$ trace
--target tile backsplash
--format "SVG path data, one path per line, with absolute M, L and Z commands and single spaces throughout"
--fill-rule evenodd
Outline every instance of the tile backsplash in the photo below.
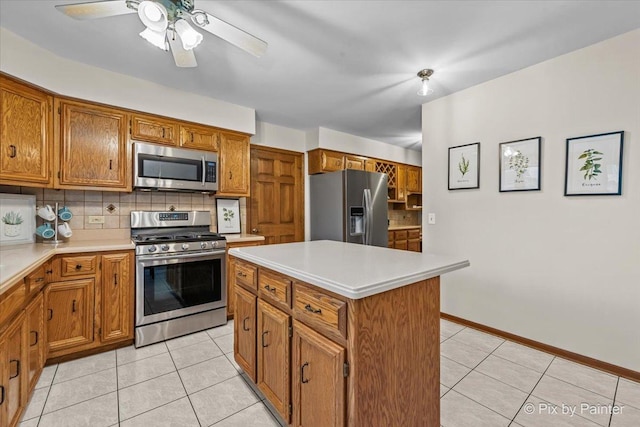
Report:
M 421 225 L 422 219 L 421 211 L 398 210 L 388 209 L 389 226 L 400 226 L 417 225 Z
M 36 206 L 47 205 L 53 205 L 57 202 L 68 207 L 73 214 L 73 218 L 68 222 L 73 230 L 108 229 L 130 229 L 130 212 L 134 210 L 151 210 L 156 211 L 179 210 L 207 210 L 211 211 L 212 232 L 217 229 L 215 197 L 193 193 L 179 193 L 135 191 L 131 193 L 107 192 L 75 190 L 58 190 L 26 187 L 6 186 L 0 186 L 0 193 L 32 194 L 36 196 Z M 246 232 L 246 198 L 240 198 L 240 210 L 242 233 Z M 89 216 L 104 216 L 104 224 L 95 224 L 89 223 Z M 38 225 L 43 221 L 38 218 Z

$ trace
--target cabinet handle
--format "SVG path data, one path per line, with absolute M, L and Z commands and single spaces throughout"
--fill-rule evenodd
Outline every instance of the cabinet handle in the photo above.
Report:
M 53 316 L 53 309 L 48 309 L 49 315 L 48 320 L 52 320 Z
M 265 344 L 265 335 L 269 333 L 269 331 L 264 331 L 262 334 L 262 338 L 261 336 L 262 342 L 262 347 L 265 348 L 269 346 L 268 344 Z
M 165 138 L 165 128 L 162 128 L 162 138 Z
M 242 323 L 242 327 L 244 331 L 248 331 L 251 329 L 246 326 L 246 321 L 249 320 L 249 317 L 245 317 L 247 318 L 244 318 Z
M 82 265 L 81 264 L 77 264 L 75 267 L 76 270 L 80 270 L 82 269 Z
M 5 397 L 5 387 L 0 385 L 0 405 L 4 403 Z
M 15 158 L 17 155 L 17 150 L 15 145 L 9 145 L 10 150 L 10 154 L 9 157 L 11 158 Z
M 230 171 L 229 174 L 229 180 L 232 180 L 232 171 Z
M 275 287 L 270 287 L 269 285 L 265 285 L 264 287 L 266 290 L 275 294 L 277 290 Z
M 237 276 L 245 278 L 247 277 L 246 273 L 239 271 L 237 274 Z
M 35 334 L 35 341 L 31 344 L 29 345 L 32 347 L 38 344 L 39 338 L 39 336 L 38 331 L 30 331 L 30 333 Z
M 53 272 L 53 270 L 46 270 L 45 273 L 48 274 L 52 274 Z
M 116 273 L 114 273 L 114 286 L 117 286 L 118 284 L 118 274 Z
M 194 141 L 194 135 L 192 131 L 190 134 L 191 138 L 191 142 L 193 143 Z
M 17 360 L 13 359 L 15 360 L 10 360 L 10 365 L 15 362 L 16 364 L 16 371 L 15 375 L 10 375 L 9 379 L 12 379 L 18 377 L 20 374 L 20 360 Z
M 112 160 L 109 160 L 109 169 L 112 170 Z
M 309 304 L 308 303 L 305 307 L 306 310 L 312 313 L 319 314 L 323 313 L 322 312 L 321 309 L 315 309 Z
M 44 278 L 42 277 L 40 277 L 36 279 L 35 282 L 40 283 L 38 282 L 43 282 L 44 280 Z
M 304 368 L 308 366 L 309 364 L 310 363 L 306 362 L 301 366 L 301 382 L 304 383 L 308 383 L 309 381 L 309 379 L 305 379 L 304 376 L 305 378 L 304 372 Z
M 72 312 L 76 312 L 76 301 L 75 298 L 72 302 Z

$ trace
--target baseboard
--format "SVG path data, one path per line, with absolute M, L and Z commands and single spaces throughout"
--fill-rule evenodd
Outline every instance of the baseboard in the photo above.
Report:
M 622 377 L 640 382 L 640 372 L 615 365 L 596 359 L 566 350 L 536 341 L 494 328 L 452 315 L 443 312 L 439 315 L 444 319 L 507 339 L 532 348 L 578 363 Z

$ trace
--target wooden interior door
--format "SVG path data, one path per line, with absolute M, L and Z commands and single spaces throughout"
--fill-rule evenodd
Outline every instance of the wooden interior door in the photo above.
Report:
M 249 218 L 250 232 L 265 236 L 265 244 L 285 243 L 304 240 L 304 177 L 303 172 L 304 154 L 291 151 L 262 147 L 252 146 L 251 151 L 251 192 Z
M 44 365 L 45 359 L 44 320 L 44 300 L 43 293 L 39 292 L 37 296 L 29 305 L 26 309 L 27 325 L 28 379 L 29 390 L 35 389 L 38 374 Z
M 107 342 L 132 336 L 133 314 L 133 284 L 131 274 L 131 261 L 132 256 L 129 252 L 102 255 L 101 306 L 101 342 Z
M 49 351 L 53 352 L 94 342 L 93 326 L 94 322 L 94 294 L 95 288 L 94 279 L 85 279 L 68 282 L 53 283 L 48 286 L 45 292 L 45 300 L 47 331 L 47 342 Z
M 243 289 L 236 285 L 235 290 L 236 295 L 234 321 L 234 356 L 237 363 L 254 382 L 256 382 L 256 296 Z
M 340 427 L 345 425 L 345 379 L 343 373 L 345 358 L 345 349 L 314 331 L 299 322 L 294 321 L 293 338 L 292 377 L 293 401 L 293 425 L 297 427 L 330 426 Z
M 289 422 L 289 406 L 290 398 L 289 375 L 290 343 L 289 338 L 290 316 L 275 308 L 263 300 L 259 300 L 257 309 L 258 327 L 258 342 L 257 385 L 277 410 L 285 421 Z

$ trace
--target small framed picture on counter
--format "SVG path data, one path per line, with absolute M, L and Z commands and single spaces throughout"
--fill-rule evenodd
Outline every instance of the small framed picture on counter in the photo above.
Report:
M 36 205 L 36 199 L 34 195 L 4 194 L 0 194 L 0 246 L 17 244 L 30 243 L 34 243 Z
M 565 196 L 586 195 L 621 195 L 622 182 L 623 139 L 624 131 L 607 133 L 566 139 Z
M 217 221 L 217 231 L 221 234 L 236 234 L 241 232 L 239 199 L 223 199 L 216 199 Z
M 474 189 L 479 188 L 480 166 L 480 142 L 476 143 L 453 147 L 449 147 L 448 152 L 448 190 L 469 189 Z
M 500 156 L 499 163 L 500 167 L 499 176 L 499 192 L 522 191 L 531 191 L 540 190 L 541 137 L 536 137 L 527 139 L 501 143 L 499 152 Z

